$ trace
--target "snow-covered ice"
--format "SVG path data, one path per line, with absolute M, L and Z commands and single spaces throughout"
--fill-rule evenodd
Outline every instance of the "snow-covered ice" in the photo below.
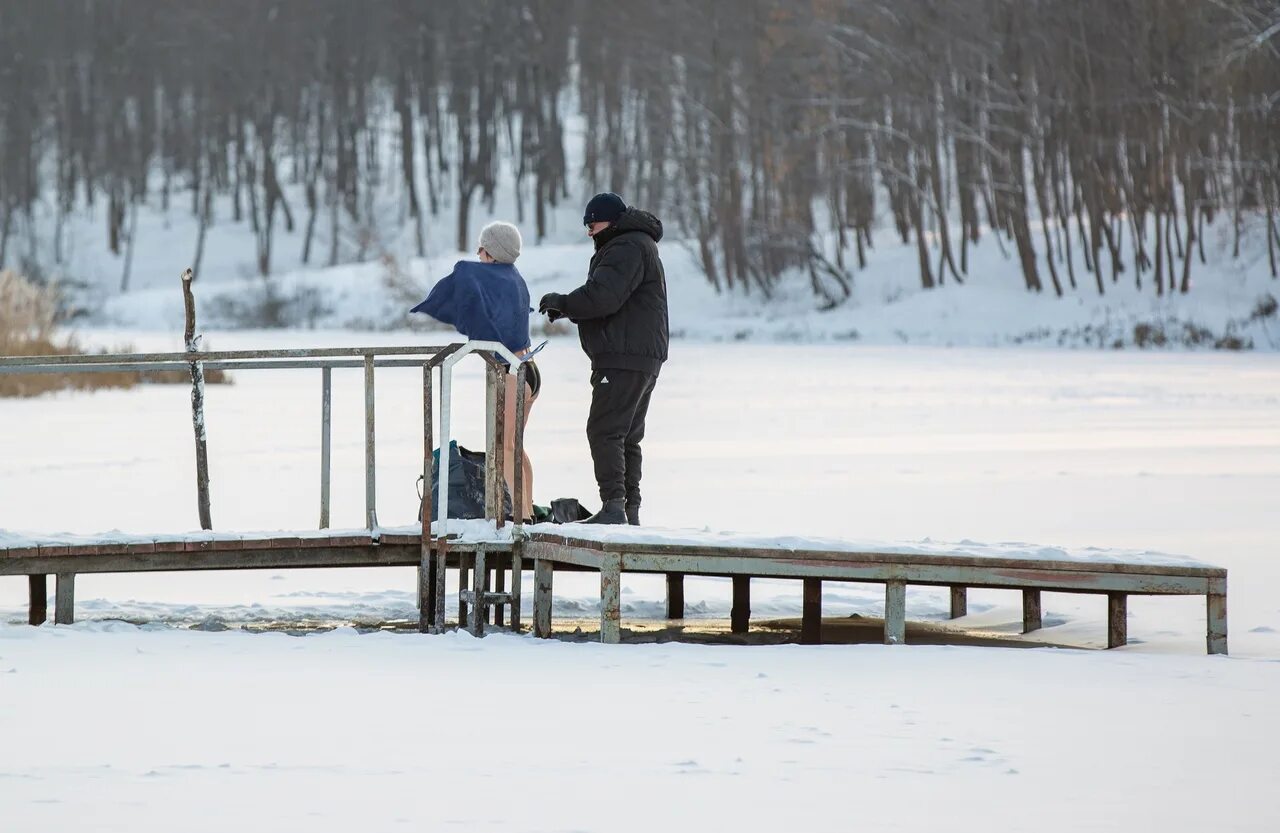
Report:
M 1216 658 L 967 648 L 806 647 L 744 648 L 685 645 L 599 646 L 491 636 L 480 642 L 462 634 L 430 638 L 339 631 L 315 637 L 138 629 L 124 624 L 0 630 L 0 792 L 7 830 L 64 829 L 72 824 L 95 831 L 572 830 L 736 829 L 757 831 L 922 830 L 1275 830 L 1275 694 L 1280 684 L 1280 663 Z
M 1280 359 L 1273 355 L 1159 354 L 697 343 L 677 341 L 656 393 L 646 441 L 646 520 L 664 528 L 738 530 L 743 536 L 917 541 L 1030 541 L 1071 553 L 1091 547 L 1179 553 L 1230 569 L 1231 657 L 1205 657 L 1203 599 L 1141 597 L 1130 600 L 1130 646 L 1116 651 L 866 646 L 590 645 L 496 635 L 482 640 L 340 630 L 303 637 L 183 629 L 212 615 L 233 626 L 262 617 L 405 615 L 414 609 L 414 572 L 404 569 L 79 576 L 77 626 L 0 625 L 0 828 L 128 830 L 570 829 L 650 830 L 660 826 L 778 829 L 993 830 L 1276 830 L 1280 675 L 1280 511 Z M 180 386 L 0 401 L 0 527 L 13 530 L 179 532 L 196 527 L 188 392 Z M 226 531 L 314 527 L 318 516 L 319 373 L 255 370 L 207 392 L 215 526 Z M 572 338 L 556 338 L 540 360 L 545 382 L 528 430 L 538 501 L 593 491 L 584 435 L 587 366 Z M 413 522 L 421 450 L 420 375 L 390 369 L 378 374 L 379 519 L 390 527 Z M 363 509 L 360 373 L 336 371 L 334 407 L 334 525 L 358 527 Z M 1105 639 L 1105 599 L 1046 593 L 1046 640 L 1095 648 Z M 210 333 L 219 348 L 410 342 L 401 335 Z M 1014 634 L 1021 614 L 1017 593 L 973 590 L 967 625 Z M 461 371 L 455 420 L 463 446 L 482 447 L 480 363 Z M 830 584 L 823 604 L 828 615 L 881 612 L 881 587 Z M 653 615 L 662 597 L 661 577 L 624 576 L 624 618 Z M 800 610 L 799 582 L 759 582 L 752 612 L 782 616 Z M 694 615 L 725 616 L 731 591 L 723 579 L 689 580 L 686 593 Z M 594 575 L 557 575 L 557 601 L 589 611 L 598 593 Z M 0 578 L 0 616 L 9 623 L 24 617 L 25 580 Z M 89 338 L 146 349 L 178 346 L 175 335 L 101 332 Z M 945 592 L 911 588 L 909 618 L 943 618 Z

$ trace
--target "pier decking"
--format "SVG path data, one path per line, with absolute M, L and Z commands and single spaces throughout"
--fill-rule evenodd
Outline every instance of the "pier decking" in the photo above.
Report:
M 1108 597 L 1107 647 L 1114 648 L 1127 643 L 1127 602 L 1130 595 L 1193 595 L 1206 597 L 1206 646 L 1209 653 L 1227 653 L 1226 570 L 1177 555 L 1097 549 L 1076 552 L 1025 546 L 891 544 L 787 539 L 781 545 L 774 540 L 710 533 L 632 531 L 600 527 L 573 526 L 554 531 L 534 531 L 522 554 L 535 563 L 534 633 L 549 636 L 554 570 L 565 567 L 600 571 L 601 642 L 620 641 L 620 576 L 624 573 L 654 573 L 668 576 L 668 618 L 682 617 L 684 575 L 724 576 L 733 579 L 732 630 L 743 634 L 749 627 L 751 578 L 800 579 L 803 583 L 802 642 L 821 642 L 821 593 L 823 581 L 873 582 L 885 584 L 885 644 L 905 642 L 907 585 L 949 587 L 952 619 L 966 615 L 968 587 L 1020 590 L 1023 598 L 1023 633 L 1042 628 L 1042 591 L 1102 594 Z
M 520 599 L 531 567 L 533 586 L 533 633 L 550 636 L 554 572 L 560 570 L 600 572 L 601 642 L 616 643 L 621 639 L 620 594 L 622 573 L 662 574 L 668 578 L 667 618 L 683 619 L 683 580 L 686 575 L 731 577 L 733 584 L 732 631 L 745 634 L 750 622 L 750 579 L 796 579 L 803 583 L 802 642 L 821 642 L 821 584 L 832 581 L 881 583 L 885 588 L 885 643 L 898 644 L 906 641 L 906 589 L 909 585 L 949 587 L 952 618 L 965 615 L 969 587 L 1009 589 L 1022 592 L 1024 633 L 1041 629 L 1041 592 L 1094 593 L 1108 598 L 1107 646 L 1126 644 L 1128 597 L 1136 595 L 1192 595 L 1206 598 L 1206 646 L 1209 653 L 1227 653 L 1226 570 L 1177 556 L 1110 550 L 1068 551 L 1028 547 L 850 542 L 762 538 L 670 530 L 637 530 L 575 525 L 526 527 L 522 536 L 483 522 L 454 522 L 462 534 L 426 547 L 418 529 L 334 530 L 263 534 L 192 533 L 178 536 L 20 537 L 0 533 L 0 575 L 29 575 L 32 624 L 44 622 L 47 575 L 56 575 L 55 622 L 74 621 L 74 576 L 83 573 L 400 566 L 419 568 L 420 629 L 425 632 L 445 629 L 443 571 L 454 568 L 460 577 L 456 622 L 480 636 L 490 624 L 505 625 L 502 609 L 509 611 L 510 628 L 521 630 Z

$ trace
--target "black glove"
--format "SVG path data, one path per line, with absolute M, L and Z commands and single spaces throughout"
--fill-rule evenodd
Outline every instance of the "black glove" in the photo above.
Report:
M 554 321 L 560 318 L 564 317 L 561 308 L 563 304 L 563 296 L 557 293 L 548 293 L 542 297 L 539 305 L 538 312 L 547 315 L 550 321 Z

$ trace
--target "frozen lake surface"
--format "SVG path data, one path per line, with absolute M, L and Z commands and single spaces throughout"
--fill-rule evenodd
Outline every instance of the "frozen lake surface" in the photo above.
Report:
M 645 830 L 680 818 L 682 827 L 734 824 L 745 829 L 845 829 L 854 821 L 880 829 L 1005 829 L 1033 822 L 1049 830 L 1276 829 L 1280 674 L 1280 356 L 677 343 L 656 391 L 645 444 L 645 519 L 657 525 L 753 534 L 1111 547 L 1185 554 L 1230 569 L 1231 658 L 1204 657 L 1204 600 L 1135 598 L 1130 601 L 1130 646 L 1115 652 L 864 646 L 605 646 L 337 632 L 300 638 L 176 629 L 213 614 L 233 624 L 261 618 L 403 616 L 415 608 L 410 569 L 80 576 L 77 626 L 0 628 L 0 804 L 21 830 L 93 816 L 104 830 L 256 828 L 316 830 L 393 827 Z M 57 532 L 177 532 L 196 528 L 188 390 L 178 386 L 0 402 L 0 528 Z M 232 530 L 314 527 L 318 518 L 319 372 L 254 370 L 208 392 L 214 527 Z M 596 502 L 584 432 L 587 365 L 572 338 L 557 338 L 540 361 L 545 383 L 528 431 L 537 503 L 568 495 Z M 421 453 L 420 372 L 385 370 L 378 375 L 379 520 L 389 525 L 413 521 Z M 360 374 L 335 372 L 333 526 L 359 526 L 363 504 Z M 1105 599 L 1046 593 L 1044 639 L 1088 647 L 1105 642 Z M 410 334 L 213 333 L 212 348 L 413 343 Z M 461 444 L 483 448 L 479 362 L 463 372 L 455 419 Z M 1017 593 L 972 591 L 970 624 L 1013 632 L 1021 616 Z M 826 614 L 881 612 L 880 585 L 827 585 Z M 656 616 L 663 594 L 658 577 L 625 577 L 623 618 Z M 800 609 L 799 583 L 757 582 L 753 615 L 791 615 Z M 693 616 L 727 616 L 729 582 L 690 579 L 686 592 Z M 557 578 L 558 603 L 589 613 L 596 592 L 594 576 Z M 917 587 L 908 592 L 908 618 L 943 617 L 945 594 Z M 25 580 L 0 579 L 0 619 L 25 617 Z M 178 339 L 155 334 L 96 333 L 96 341 L 176 350 Z M 156 622 L 141 628 L 101 620 L 123 616 Z M 444 709 L 425 704 L 456 692 L 467 694 Z

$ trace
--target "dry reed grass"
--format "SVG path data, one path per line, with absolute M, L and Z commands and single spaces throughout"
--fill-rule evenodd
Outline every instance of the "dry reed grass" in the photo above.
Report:
M 71 337 L 59 343 L 55 334 L 58 295 L 54 288 L 34 284 L 13 271 L 0 271 L 0 356 L 82 355 L 86 353 Z M 45 373 L 28 375 L 0 374 L 0 397 L 28 397 L 63 389 L 87 390 L 105 388 L 130 388 L 143 383 L 173 384 L 190 383 L 189 373 L 179 371 L 125 372 L 110 371 L 90 373 Z M 225 371 L 205 370 L 206 384 L 229 384 L 230 380 Z M 132 346 L 124 345 L 111 352 L 132 352 Z

